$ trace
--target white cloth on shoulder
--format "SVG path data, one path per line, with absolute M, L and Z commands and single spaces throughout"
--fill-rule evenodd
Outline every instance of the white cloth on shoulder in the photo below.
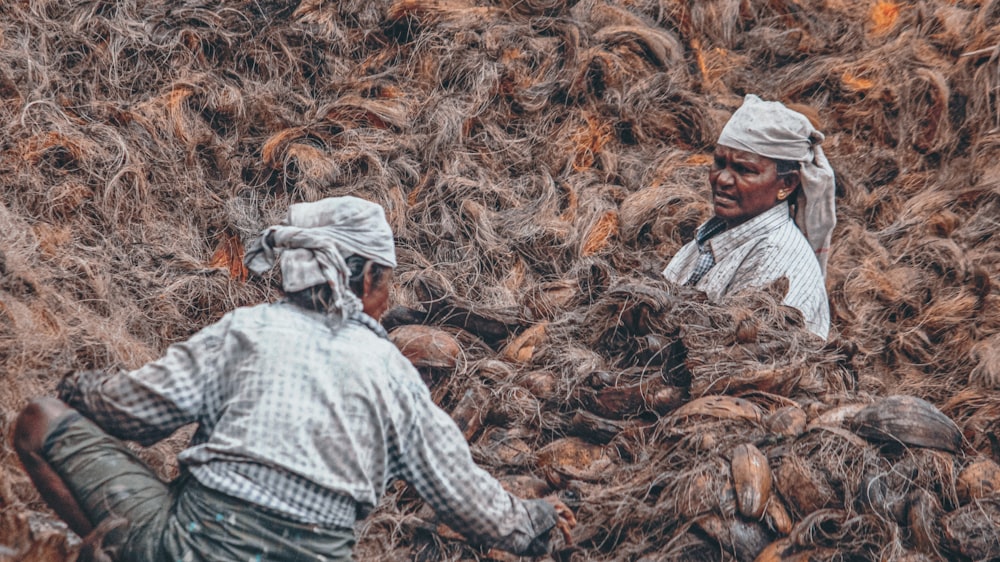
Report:
M 393 235 L 382 206 L 353 196 L 327 198 L 316 202 L 294 204 L 289 207 L 287 218 L 280 224 L 269 227 L 250 245 L 244 259 L 247 268 L 259 274 L 270 269 L 280 259 L 283 289 L 287 292 L 294 292 L 325 283 L 331 286 L 334 300 L 332 313 L 338 313 L 343 318 L 350 318 L 362 310 L 362 304 L 349 287 L 350 271 L 344 259 L 356 254 L 388 267 L 396 267 Z
M 718 140 L 719 145 L 746 151 L 774 159 L 796 161 L 800 163 L 801 191 L 798 197 L 798 208 L 794 217 L 794 221 L 815 252 L 822 272 L 825 277 L 831 239 L 836 220 L 834 171 L 827 160 L 820 144 L 824 137 L 804 115 L 788 108 L 779 102 L 764 101 L 752 94 L 747 94 L 743 103 L 726 124 Z

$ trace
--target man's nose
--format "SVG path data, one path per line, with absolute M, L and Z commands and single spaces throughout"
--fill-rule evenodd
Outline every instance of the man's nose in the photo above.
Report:
M 728 186 L 733 185 L 735 181 L 735 177 L 729 169 L 728 167 L 723 167 L 718 173 L 716 179 L 716 183 L 720 185 Z

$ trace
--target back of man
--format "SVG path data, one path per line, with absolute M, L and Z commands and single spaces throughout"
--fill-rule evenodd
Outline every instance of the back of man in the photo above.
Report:
M 286 300 L 233 311 L 187 340 L 170 346 L 162 358 L 130 372 L 79 372 L 62 381 L 59 400 L 44 398 L 32 402 L 18 418 L 14 443 L 22 462 L 45 499 L 81 536 L 114 528 L 109 543 L 122 560 L 350 560 L 354 542 L 353 523 L 373 508 L 393 478 L 406 479 L 451 527 L 480 543 L 518 553 L 539 554 L 548 551 L 550 531 L 557 526 L 566 538 L 576 519 L 559 500 L 521 500 L 504 491 L 499 482 L 474 463 L 465 440 L 452 419 L 433 403 L 416 370 L 389 341 L 376 319 L 385 309 L 394 259 L 392 235 L 380 206 L 345 196 L 291 207 L 288 221 L 265 230 L 247 254 L 248 264 L 258 272 L 273 266 L 280 255 Z M 118 439 L 152 444 L 191 422 L 199 424 L 191 445 L 179 457 L 184 476 L 168 486 Z

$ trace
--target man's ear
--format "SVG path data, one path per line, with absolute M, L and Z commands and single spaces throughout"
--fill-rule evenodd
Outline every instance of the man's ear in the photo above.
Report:
M 372 267 L 371 268 L 373 262 L 370 260 L 364 264 L 362 271 L 362 293 L 361 298 L 363 298 L 369 294 L 374 286 Z

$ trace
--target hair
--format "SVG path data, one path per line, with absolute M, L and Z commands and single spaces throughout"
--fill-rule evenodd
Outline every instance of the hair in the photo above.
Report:
M 776 172 L 779 178 L 794 174 L 799 177 L 798 185 L 794 191 L 789 196 L 786 200 L 793 210 L 797 208 L 797 203 L 798 195 L 801 191 L 801 176 L 798 174 L 801 168 L 800 162 L 792 160 L 772 159 L 776 165 Z
M 380 284 L 386 278 L 386 273 L 390 268 L 358 255 L 354 254 L 346 258 L 345 261 L 350 271 L 350 277 L 348 281 L 349 288 L 360 300 L 364 295 L 364 276 L 365 266 L 370 263 L 369 269 L 371 273 L 371 279 L 373 286 Z M 303 308 L 322 312 L 327 310 L 333 305 L 333 296 L 331 287 L 324 283 L 298 291 L 286 293 L 286 297 L 293 303 Z
M 364 269 L 366 264 L 370 263 L 371 278 L 372 286 L 376 286 L 380 284 L 385 276 L 385 273 L 391 268 L 379 264 L 355 254 L 348 257 L 345 260 L 351 272 L 349 283 L 349 287 L 360 299 L 363 295 L 364 289 Z
M 794 172 L 798 172 L 801 168 L 800 162 L 792 160 L 773 159 L 776 165 L 776 170 L 778 175 L 786 175 Z

